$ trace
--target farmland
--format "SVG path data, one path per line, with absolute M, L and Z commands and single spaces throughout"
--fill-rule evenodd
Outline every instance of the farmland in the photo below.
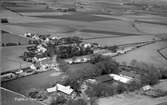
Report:
M 31 100 L 26 100 L 26 99 L 23 101 L 19 101 L 16 99 L 23 99 L 24 97 L 22 95 L 14 93 L 14 92 L 9 91 L 2 88 L 1 89 L 1 95 L 2 97 L 1 98 L 2 102 L 1 100 L 2 104 L 3 105 L 11 105 L 9 104 L 16 105 L 24 105 L 22 104 L 27 105 L 31 105 L 29 104 L 34 105 L 43 105 L 41 104 Z
M 3 7 L 0 7 L 0 18 L 7 18 L 10 23 L 5 23 L 1 25 L 1 29 L 7 33 L 2 33 L 1 39 L 1 43 L 20 43 L 23 45 L 15 46 L 1 47 L 1 57 L 2 61 L 1 65 L 2 72 L 18 69 L 21 67 L 28 67 L 32 64 L 22 60 L 20 57 L 25 52 L 28 45 L 28 38 L 25 38 L 24 33 L 26 32 L 42 34 L 52 34 L 52 36 L 77 36 L 83 38 L 83 41 L 92 43 L 93 42 L 105 46 L 121 45 L 125 44 L 143 42 L 151 41 L 159 39 L 167 39 L 167 27 L 166 10 L 164 9 L 167 3 L 162 0 L 158 4 L 164 5 L 160 8 L 154 7 L 150 10 L 143 10 L 142 6 L 146 3 L 150 4 L 157 4 L 158 1 L 152 0 L 148 0 L 148 2 L 141 0 L 137 1 L 142 4 L 141 6 L 129 5 L 122 5 L 120 0 L 79 0 L 83 7 L 82 9 L 78 3 L 77 6 L 78 12 L 69 12 L 61 13 L 54 9 L 56 8 L 64 8 L 73 7 L 74 5 L 71 1 L 65 0 L 56 0 L 57 2 L 53 0 L 6 0 Z M 153 64 L 157 67 L 167 67 L 167 60 L 157 52 L 158 49 L 162 49 L 160 52 L 167 58 L 167 40 L 163 41 L 158 41 L 154 43 L 138 48 L 132 51 L 127 53 L 113 58 L 120 63 L 125 62 L 128 64 L 133 60 L 145 62 L 149 64 Z M 55 71 L 49 71 L 37 74 L 36 74 L 6 82 L 2 84 L 2 88 L 3 87 L 21 94 L 27 95 L 27 93 L 31 88 L 44 89 L 50 87 L 58 81 L 61 80 L 64 75 Z M 112 97 L 99 99 L 99 105 L 122 105 L 123 103 L 126 105 L 155 105 L 161 102 L 165 102 L 167 97 L 157 98 L 159 99 L 154 99 L 147 97 L 134 94 L 132 96 L 128 96 L 120 95 Z M 87 63 L 85 64 L 78 64 L 70 65 L 70 70 L 75 71 L 81 68 L 85 68 L 91 65 Z M 10 99 L 17 96 L 10 93 L 8 93 L 2 90 L 3 99 Z M 2 102 L 4 105 L 8 105 L 12 104 L 7 101 Z M 166 86 L 166 82 L 157 86 L 158 87 L 162 87 Z M 26 105 L 37 105 L 35 104 L 29 103 Z M 20 103 L 23 104 L 27 103 Z
M 18 56 L 21 56 L 26 49 L 27 46 L 12 46 L 10 47 L 5 47 L 1 48 L 1 53 L 2 61 L 1 65 L 2 71 L 7 71 L 20 68 L 20 66 L 22 67 L 26 67 L 30 65 L 30 63 L 25 62 Z

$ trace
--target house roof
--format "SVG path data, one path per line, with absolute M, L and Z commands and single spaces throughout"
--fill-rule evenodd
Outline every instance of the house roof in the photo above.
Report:
M 64 86 L 60 84 L 56 84 L 56 86 L 46 89 L 48 91 L 46 92 L 51 92 L 60 91 L 69 95 L 70 94 L 74 91 L 73 90 L 70 86 Z

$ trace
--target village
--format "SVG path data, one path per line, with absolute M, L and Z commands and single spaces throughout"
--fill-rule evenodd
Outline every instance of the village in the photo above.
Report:
M 162 74 L 159 72 L 145 74 L 148 70 L 144 71 L 140 68 L 131 66 L 131 67 L 125 65 L 121 65 L 115 61 L 109 60 L 113 57 L 122 55 L 127 53 L 138 48 L 154 42 L 159 40 L 153 40 L 148 42 L 144 42 L 126 45 L 103 46 L 96 43 L 88 43 L 84 42 L 82 38 L 74 36 L 75 37 L 51 37 L 51 35 L 41 35 L 29 33 L 25 33 L 24 36 L 30 39 L 31 46 L 27 47 L 27 49 L 21 57 L 24 61 L 33 63 L 30 67 L 24 68 L 19 69 L 1 73 L 1 78 L 2 82 L 9 81 L 15 79 L 21 78 L 26 76 L 33 75 L 51 70 L 63 73 L 62 69 L 67 69 L 60 66 L 72 65 L 75 64 L 90 63 L 95 65 L 102 65 L 100 67 L 104 67 L 107 68 L 98 72 L 98 70 L 93 71 L 93 69 L 89 71 L 85 70 L 80 72 L 82 73 L 77 76 L 73 75 L 73 77 L 67 76 L 60 82 L 56 83 L 53 87 L 47 88 L 43 90 L 31 90 L 29 94 L 28 94 L 30 98 L 40 101 L 47 104 L 53 104 L 59 105 L 64 104 L 73 100 L 83 99 L 85 103 L 84 105 L 88 104 L 93 105 L 91 104 L 95 103 L 94 97 L 110 96 L 121 93 L 135 91 L 139 89 L 140 94 L 147 95 L 153 97 L 158 97 L 167 95 L 167 91 L 158 90 L 154 89 L 151 85 L 156 83 L 161 76 L 156 74 L 156 77 L 151 78 L 148 76 L 155 76 L 155 73 Z M 92 89 L 97 88 L 96 85 L 99 85 L 99 90 L 92 91 Z M 107 70 L 110 65 L 114 69 Z M 66 75 L 66 70 L 64 70 L 64 75 Z M 54 97 L 56 97 L 56 101 L 52 99 Z M 54 102 L 49 101 L 51 97 L 52 101 Z M 111 92 L 111 88 L 113 89 Z M 142 71 L 138 70 L 141 69 Z
M 1 95 L 0 104 L 5 105 L 167 105 L 167 40 L 167 23 L 166 19 L 167 13 L 167 4 L 166 0 L 80 0 L 0 0 L 0 19 L 1 27 L 0 31 L 1 65 L 1 71 L 0 75 L 1 83 L 0 90 Z
M 59 71 L 58 65 L 56 60 L 59 59 L 59 58 L 65 60 L 63 61 L 69 64 L 73 64 L 86 63 L 91 61 L 95 57 L 94 55 L 110 56 L 111 57 L 118 56 L 126 53 L 135 49 L 143 46 L 146 44 L 150 44 L 150 42 L 144 42 L 138 43 L 132 46 L 133 45 L 125 46 L 116 46 L 118 45 L 110 46 L 103 46 L 99 45 L 96 43 L 87 43 L 82 41 L 82 38 L 74 36 L 75 37 L 65 37 L 61 38 L 51 37 L 51 35 L 41 35 L 29 33 L 25 33 L 25 35 L 23 36 L 30 38 L 29 43 L 30 41 L 31 46 L 27 47 L 27 51 L 21 56 L 22 59 L 27 62 L 31 62 L 33 64 L 29 67 L 25 68 L 21 68 L 18 70 L 14 70 L 6 72 L 1 73 L 2 82 L 3 81 L 5 81 L 14 79 L 29 75 L 50 70 L 55 70 Z M 154 39 L 151 43 L 155 41 Z

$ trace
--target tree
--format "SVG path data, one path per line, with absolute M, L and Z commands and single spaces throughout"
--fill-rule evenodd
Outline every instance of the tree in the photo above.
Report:
M 94 64 L 104 60 L 104 57 L 101 55 L 97 54 L 93 54 L 92 56 L 91 54 L 91 58 L 90 63 Z
M 67 104 L 68 105 L 87 105 L 87 102 L 85 100 L 81 99 L 76 99 L 78 100 L 69 100 Z
M 3 48 L 5 45 L 3 42 L 2 44 Z
M 53 99 L 50 105 L 64 105 L 67 101 L 67 99 L 62 95 L 59 96 L 58 95 L 54 101 Z
M 143 62 L 139 62 L 135 60 L 132 60 L 131 64 L 132 66 L 137 68 L 136 72 L 141 75 L 141 79 L 143 80 L 141 80 L 143 85 L 149 84 L 152 85 L 157 83 L 161 76 L 161 72 L 160 69 L 156 68 L 153 64 L 148 64 Z
M 45 90 L 36 89 L 32 89 L 28 92 L 28 96 L 31 98 L 33 98 L 39 100 L 43 100 L 47 98 L 47 92 L 43 91 Z
M 76 92 L 80 92 L 80 86 L 84 80 L 96 77 L 97 76 L 101 75 L 101 70 L 99 69 L 94 65 L 86 65 L 88 66 L 81 69 L 79 69 L 74 72 L 75 71 L 67 72 L 67 74 L 68 76 L 65 81 L 65 85 L 70 85 Z
M 98 68 L 102 70 L 102 74 L 106 74 L 115 73 L 119 73 L 119 63 L 118 63 L 115 61 L 110 57 L 104 57 L 101 59 L 103 60 L 96 63 L 95 64 L 97 67 Z M 100 59 L 99 57 L 98 59 Z

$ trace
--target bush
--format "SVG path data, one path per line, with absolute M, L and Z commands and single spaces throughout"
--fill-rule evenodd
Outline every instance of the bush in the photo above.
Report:
M 17 46 L 17 43 L 6 43 L 6 46 Z
M 69 100 L 67 104 L 68 105 L 87 105 L 87 101 L 86 103 L 85 100 L 81 99 L 76 99 L 78 100 Z
M 5 45 L 3 42 L 2 44 L 3 48 Z
M 110 57 L 101 57 L 103 58 L 99 58 L 97 59 L 102 59 L 102 60 L 95 63 L 96 67 L 100 69 L 101 69 L 102 73 L 103 74 L 117 73 L 115 74 L 119 73 L 119 63 L 118 63 L 115 61 Z
M 1 21 L 1 23 L 8 23 L 8 19 L 6 18 L 2 18 Z
M 50 105 L 62 105 L 66 103 L 67 101 L 67 99 L 62 95 L 58 96 L 57 96 L 55 100 L 52 101 Z
M 101 55 L 97 54 L 93 54 L 91 57 L 90 63 L 95 64 L 99 62 L 104 60 L 104 57 Z
M 114 87 L 114 91 L 118 94 L 120 94 L 126 91 L 127 91 L 127 87 L 125 85 L 121 84 L 119 84 L 115 89 Z
M 117 73 L 115 74 L 119 73 L 119 63 L 114 60 L 109 56 L 105 56 L 99 55 L 97 54 L 98 55 L 94 54 L 96 55 L 93 55 L 91 60 L 90 63 L 95 64 L 97 68 L 101 70 L 103 75 L 104 74 Z
M 105 97 L 114 95 L 113 87 L 105 84 L 100 83 L 98 84 L 93 84 L 89 85 L 87 90 L 85 92 L 88 96 L 89 97 L 93 98 L 94 97 Z
M 147 85 L 148 84 L 153 85 L 157 83 L 161 77 L 161 73 L 160 69 L 155 67 L 155 66 L 151 64 L 147 64 L 143 62 L 139 62 L 135 60 L 132 60 L 131 65 L 132 66 L 136 68 L 137 68 L 136 71 L 138 73 L 141 75 L 141 81 L 143 85 Z
M 159 68 L 161 76 L 161 79 L 167 79 L 167 69 L 163 68 Z
M 28 92 L 28 97 L 42 101 L 46 99 L 47 97 L 47 92 L 43 91 L 44 90 L 35 89 L 31 89 L 29 93 Z
M 70 85 L 75 91 L 79 92 L 80 88 L 79 90 L 81 83 L 82 85 L 82 81 L 88 79 L 93 78 L 97 76 L 101 75 L 101 70 L 99 69 L 94 65 L 90 65 L 86 67 L 75 71 L 76 72 L 68 72 L 67 74 L 68 76 L 65 80 L 65 85 Z

